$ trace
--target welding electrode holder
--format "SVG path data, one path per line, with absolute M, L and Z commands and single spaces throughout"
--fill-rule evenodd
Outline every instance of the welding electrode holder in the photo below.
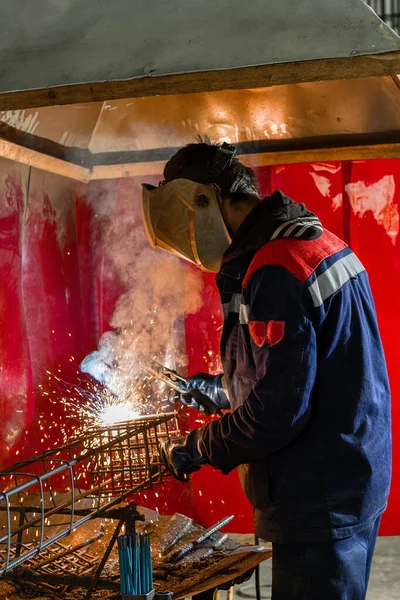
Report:
M 153 360 L 149 363 L 145 364 L 145 368 L 149 374 L 166 384 L 175 393 L 171 395 L 175 402 L 178 394 L 180 396 L 185 395 L 191 396 L 200 407 L 200 411 L 207 415 L 214 414 L 222 416 L 222 412 L 220 408 L 214 404 L 210 398 L 199 390 L 194 388 L 193 389 L 189 388 L 188 382 L 189 380 L 183 377 L 173 370 L 167 368 Z M 185 389 L 181 388 L 184 383 Z
M 188 379 L 181 376 L 174 371 L 166 368 L 164 368 L 164 374 L 171 382 L 174 386 L 172 389 L 181 396 L 185 396 L 186 395 L 192 397 L 199 407 L 200 412 L 202 412 L 207 415 L 214 414 L 222 415 L 221 409 L 205 394 L 204 394 L 199 390 L 195 388 L 190 388 L 188 384 Z M 186 389 L 184 391 L 179 385 L 179 381 L 185 385 Z M 192 405 L 188 404 L 186 405 L 190 406 Z
M 199 408 L 198 410 L 206 415 L 215 414 L 222 416 L 222 410 L 212 402 L 209 397 L 197 389 L 193 388 L 190 388 L 186 391 L 180 390 L 181 396 L 190 396 L 198 404 Z M 186 405 L 191 406 L 191 403 Z

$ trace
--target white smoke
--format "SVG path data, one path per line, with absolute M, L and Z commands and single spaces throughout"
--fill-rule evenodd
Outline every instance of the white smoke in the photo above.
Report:
M 181 260 L 163 251 L 154 251 L 148 243 L 142 222 L 141 201 L 141 184 L 135 179 L 124 179 L 118 181 L 96 182 L 90 184 L 86 199 L 95 212 L 99 234 L 96 244 L 96 263 L 106 286 L 112 287 L 117 277 L 123 290 L 118 300 L 111 320 L 112 332 L 106 332 L 101 339 L 98 349 L 85 358 L 81 365 L 81 370 L 90 374 L 108 388 L 112 393 L 125 398 L 138 391 L 140 384 L 138 378 L 143 378 L 142 365 L 148 360 L 155 359 L 173 368 L 185 366 L 186 359 L 183 326 L 183 315 L 197 312 L 201 306 L 202 279 L 200 274 Z

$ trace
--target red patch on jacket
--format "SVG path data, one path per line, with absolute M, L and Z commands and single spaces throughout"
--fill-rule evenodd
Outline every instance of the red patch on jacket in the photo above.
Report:
M 278 321 L 272 320 L 267 322 L 261 321 L 250 321 L 248 324 L 250 333 L 253 340 L 257 346 L 261 347 L 267 342 L 271 347 L 279 343 L 283 339 L 285 331 L 285 321 Z

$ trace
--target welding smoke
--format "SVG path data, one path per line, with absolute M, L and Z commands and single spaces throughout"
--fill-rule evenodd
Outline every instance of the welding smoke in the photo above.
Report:
M 179 259 L 163 251 L 154 251 L 150 246 L 144 231 L 141 207 L 141 182 L 135 179 L 122 179 L 116 181 L 92 182 L 86 195 L 86 200 L 94 211 L 97 230 L 95 248 L 97 277 L 101 279 L 103 289 L 112 292 L 116 286 L 121 290 L 110 323 L 112 331 L 107 331 L 101 338 L 98 348 L 82 361 L 81 370 L 91 375 L 116 395 L 126 397 L 135 386 L 135 379 L 141 375 L 143 361 L 155 359 L 172 368 L 184 368 L 186 359 L 183 326 L 183 315 L 197 312 L 201 306 L 202 279 L 200 273 Z

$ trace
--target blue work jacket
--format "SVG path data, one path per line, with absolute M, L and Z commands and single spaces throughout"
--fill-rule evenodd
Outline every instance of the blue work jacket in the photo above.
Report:
M 347 537 L 363 529 L 384 510 L 387 502 L 391 472 L 390 393 L 384 354 L 367 273 L 361 262 L 345 243 L 323 228 L 316 217 L 277 191 L 271 198 L 266 198 L 244 222 L 226 255 L 217 278 L 225 319 L 221 345 L 222 362 L 227 381 L 232 412 L 198 430 L 198 448 L 206 461 L 226 473 L 238 467 L 243 488 L 255 511 L 255 531 L 260 538 L 278 543 L 318 541 Z

